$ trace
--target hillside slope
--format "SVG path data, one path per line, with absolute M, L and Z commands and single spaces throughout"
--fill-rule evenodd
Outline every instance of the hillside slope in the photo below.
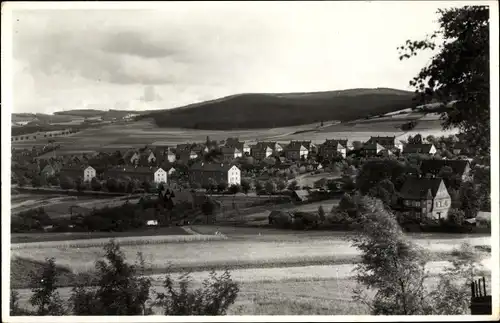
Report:
M 284 127 L 333 120 L 348 121 L 414 107 L 414 93 L 400 90 L 379 88 L 377 89 L 356 89 L 340 91 L 305 93 L 265 94 L 244 94 L 234 95 L 215 100 L 208 101 L 168 110 L 153 111 L 138 118 L 153 118 L 159 127 L 178 127 L 196 129 L 218 130 L 239 129 L 250 129 Z

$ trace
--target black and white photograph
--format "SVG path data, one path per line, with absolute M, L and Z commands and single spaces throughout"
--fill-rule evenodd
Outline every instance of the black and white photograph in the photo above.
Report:
M 2 128 L 2 322 L 142 322 L 303 321 L 497 321 L 500 317 L 499 268 L 499 200 L 498 1 L 287 1 L 43 2 L 3 1 L 2 6 Z

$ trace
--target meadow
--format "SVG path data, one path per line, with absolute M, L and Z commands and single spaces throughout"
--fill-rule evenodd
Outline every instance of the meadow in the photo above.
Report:
M 153 271 L 160 272 L 170 265 L 177 268 L 189 268 L 199 270 L 210 268 L 221 268 L 225 267 L 238 268 L 286 266 L 310 264 L 354 263 L 360 253 L 345 240 L 346 233 L 338 233 L 294 234 L 286 230 L 244 229 L 227 227 L 193 226 L 193 230 L 200 235 L 174 236 L 157 236 L 116 238 L 124 245 L 123 250 L 128 259 L 135 259 L 138 252 L 142 252 L 146 260 L 151 264 Z M 103 255 L 102 247 L 109 239 L 96 239 L 11 244 L 11 257 L 27 257 L 40 262 L 49 257 L 55 257 L 59 265 L 67 267 L 76 273 L 86 272 L 92 268 L 96 259 Z M 466 241 L 474 245 L 491 245 L 490 236 L 477 236 L 457 235 L 453 238 L 443 239 L 436 235 L 419 235 L 415 234 L 411 236 L 413 241 L 425 248 L 439 260 L 446 259 L 446 255 Z M 214 235 L 215 230 L 224 235 Z M 191 241 L 183 244 L 177 242 Z
M 401 139 L 405 139 L 409 135 L 420 133 L 424 136 L 432 135 L 437 136 L 456 133 L 456 130 L 445 131 L 441 129 L 440 123 L 435 116 L 425 116 L 421 114 L 416 117 L 419 121 L 416 127 L 408 132 L 404 132 L 398 128 L 407 120 L 400 116 L 387 119 L 380 119 L 358 120 L 346 123 L 338 124 L 328 122 L 321 128 L 318 123 L 287 127 L 243 130 L 206 130 L 171 128 L 159 128 L 150 118 L 126 123 L 102 125 L 98 127 L 86 129 L 66 137 L 56 137 L 52 139 L 62 147 L 55 153 L 62 155 L 75 152 L 75 147 L 79 147 L 78 151 L 82 152 L 101 151 L 113 151 L 117 149 L 125 149 L 138 148 L 154 144 L 173 145 L 189 142 L 205 142 L 207 135 L 213 140 L 222 140 L 228 137 L 237 137 L 250 143 L 260 140 L 271 140 L 281 142 L 287 142 L 291 140 L 310 140 L 315 143 L 322 143 L 325 139 L 340 138 L 346 138 L 352 141 L 366 141 L 371 136 L 396 136 Z M 41 139 L 28 142 L 12 142 L 14 148 L 28 148 L 47 144 L 47 140 Z

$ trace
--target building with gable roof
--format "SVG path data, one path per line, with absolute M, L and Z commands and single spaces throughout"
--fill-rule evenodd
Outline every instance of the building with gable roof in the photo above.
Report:
M 440 178 L 408 177 L 398 194 L 401 201 L 402 208 L 421 217 L 426 217 L 438 220 L 447 218 L 449 209 L 451 208 L 451 198 L 442 178 Z
M 211 180 L 215 181 L 216 183 L 225 182 L 229 185 L 241 185 L 241 172 L 239 168 L 235 165 L 227 163 L 213 163 L 200 162 L 193 164 L 189 171 L 189 177 L 190 183 L 198 183 L 202 185 L 202 186 L 206 186 L 210 184 Z

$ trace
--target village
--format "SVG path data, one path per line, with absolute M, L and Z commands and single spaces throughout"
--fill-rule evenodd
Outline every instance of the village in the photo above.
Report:
M 433 221 L 437 223 L 450 221 L 461 226 L 488 226 L 489 213 L 483 212 L 488 206 L 481 199 L 481 190 L 488 190 L 474 175 L 478 169 L 485 171 L 482 162 L 472 158 L 472 151 L 455 136 L 436 138 L 430 136 L 424 139 L 418 134 L 403 141 L 394 136 L 373 136 L 364 143 L 345 139 L 330 139 L 318 144 L 308 141 L 293 141 L 287 142 L 265 141 L 250 143 L 232 137 L 218 142 L 207 137 L 205 142 L 171 145 L 155 142 L 142 148 L 89 154 L 56 155 L 60 147 L 51 140 L 43 147 L 12 150 L 12 188 L 58 192 L 73 191 L 78 195 L 93 194 L 139 197 L 143 200 L 160 196 L 164 200 L 169 196 L 184 196 L 183 202 L 196 200 L 195 195 L 213 198 L 214 193 L 233 196 L 229 209 L 240 216 L 242 211 L 237 207 L 243 205 L 249 213 L 259 204 L 268 204 L 269 224 L 293 227 L 294 218 L 307 218 L 305 227 L 317 227 L 321 220 L 316 213 L 312 219 L 304 214 L 282 213 L 287 209 L 282 203 L 306 204 L 332 200 L 345 208 L 347 196 L 360 190 L 387 201 L 388 206 L 403 217 L 421 222 Z M 161 213 L 170 213 L 174 207 L 172 202 L 170 208 L 153 212 L 145 217 L 146 226 L 172 225 L 171 221 L 161 220 Z M 184 214 L 180 223 L 193 223 L 193 214 L 200 216 L 198 220 L 207 223 L 221 222 L 216 217 L 212 218 L 201 216 L 201 212 L 185 212 L 177 211 Z M 471 183 L 475 201 L 465 205 L 463 201 L 464 183 Z M 79 208 L 85 214 L 91 214 L 92 210 Z M 204 205 L 200 204 L 192 207 L 202 210 Z M 255 202 L 238 204 L 238 200 L 249 201 Z M 363 182 L 357 181 L 361 173 Z M 105 200 L 99 207 L 107 206 Z M 226 207 L 225 218 L 229 215 Z

